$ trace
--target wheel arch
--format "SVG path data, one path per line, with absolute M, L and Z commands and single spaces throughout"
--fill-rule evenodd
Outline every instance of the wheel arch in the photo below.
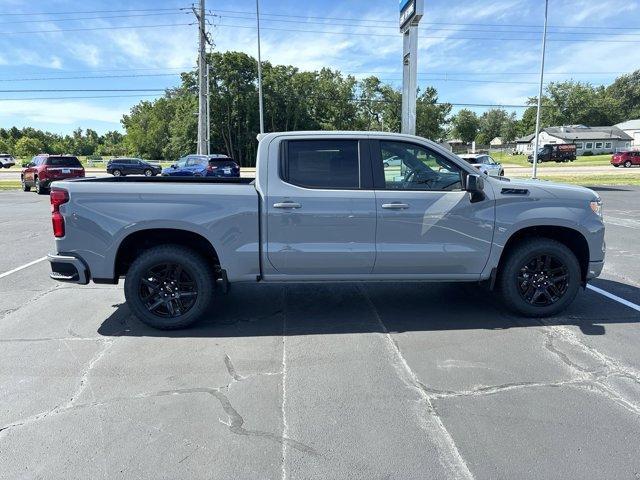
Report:
M 515 245 L 529 238 L 548 238 L 562 243 L 574 253 L 580 265 L 582 284 L 586 282 L 589 265 L 590 254 L 588 241 L 580 231 L 569 227 L 553 225 L 541 225 L 537 226 L 531 226 L 522 228 L 512 233 L 502 249 L 495 274 L 499 274 L 506 258 Z
M 131 233 L 121 241 L 115 256 L 114 269 L 114 274 L 115 278 L 126 275 L 128 269 L 131 264 L 142 252 L 159 245 L 173 244 L 187 247 L 195 251 L 208 261 L 214 271 L 220 267 L 220 259 L 217 251 L 208 239 L 198 233 L 188 230 L 173 228 L 150 228 L 148 229 L 142 229 Z

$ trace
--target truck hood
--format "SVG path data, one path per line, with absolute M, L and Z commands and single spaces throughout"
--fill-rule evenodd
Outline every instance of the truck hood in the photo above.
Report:
M 493 187 L 499 192 L 504 188 L 527 189 L 532 197 L 552 197 L 560 199 L 583 199 L 587 201 L 595 200 L 600 198 L 598 194 L 592 190 L 585 187 L 540 180 L 510 179 L 503 181 L 495 179 L 492 182 Z

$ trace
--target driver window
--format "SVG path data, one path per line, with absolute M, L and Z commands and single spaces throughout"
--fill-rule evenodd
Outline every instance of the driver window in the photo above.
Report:
M 382 166 L 384 171 L 385 189 L 390 190 L 416 190 L 439 191 L 462 191 L 461 171 L 457 165 L 440 155 L 421 146 L 404 142 L 386 141 L 381 141 L 380 145 Z

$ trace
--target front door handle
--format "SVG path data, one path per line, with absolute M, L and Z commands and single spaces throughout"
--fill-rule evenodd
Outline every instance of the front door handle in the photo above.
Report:
M 283 202 L 279 203 L 275 203 L 273 206 L 274 208 L 285 209 L 296 209 L 301 208 L 301 204 L 300 204 L 296 202 Z
M 405 203 L 393 202 L 395 203 L 383 204 L 382 203 L 382 208 L 387 209 L 408 209 L 409 205 Z

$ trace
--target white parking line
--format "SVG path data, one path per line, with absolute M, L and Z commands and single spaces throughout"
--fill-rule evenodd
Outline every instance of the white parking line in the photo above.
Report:
M 587 288 L 606 297 L 624 305 L 639 312 L 640 312 L 640 305 L 635 304 L 629 301 L 615 295 L 609 292 L 594 286 L 588 283 Z
M 0 279 L 8 276 L 19 271 L 29 267 L 43 261 L 47 259 L 47 257 L 45 256 L 21 266 L 18 267 L 9 271 L 0 274 Z

